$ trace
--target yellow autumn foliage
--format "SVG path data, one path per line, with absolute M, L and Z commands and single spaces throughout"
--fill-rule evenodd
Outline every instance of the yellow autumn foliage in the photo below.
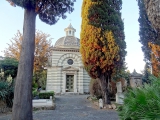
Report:
M 115 63 L 120 60 L 119 53 L 119 48 L 115 41 L 112 31 L 105 31 L 100 28 L 90 25 L 89 26 L 89 21 L 87 18 L 88 13 L 88 9 L 91 5 L 96 4 L 95 2 L 91 2 L 91 0 L 84 0 L 83 2 L 82 11 L 82 15 L 81 15 L 83 19 L 82 18 L 81 35 L 81 46 L 80 51 L 82 55 L 82 60 L 86 70 L 87 70 L 91 77 L 96 78 L 101 75 L 98 73 L 103 74 L 107 72 L 111 72 L 115 71 L 116 64 Z
M 51 36 L 40 31 L 36 31 L 35 38 L 35 44 L 34 61 L 34 72 L 44 69 L 44 68 L 47 64 L 48 57 L 50 56 L 50 49 L 49 49 L 51 46 L 51 39 L 47 39 Z M 21 47 L 23 36 L 21 32 L 19 30 L 16 35 L 10 40 L 11 42 L 12 43 L 8 44 L 8 48 L 5 49 L 4 52 L 5 57 L 9 57 L 17 59 L 19 62 Z
M 152 71 L 153 75 L 157 76 L 157 78 L 160 74 L 160 46 L 155 44 L 153 44 L 149 42 L 148 44 L 151 49 L 152 53 L 151 52 L 151 57 Z

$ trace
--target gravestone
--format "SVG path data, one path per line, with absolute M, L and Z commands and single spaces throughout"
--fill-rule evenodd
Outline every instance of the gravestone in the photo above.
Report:
M 122 86 L 121 82 L 117 82 L 116 85 L 117 89 L 116 98 L 116 103 L 121 104 L 123 104 L 123 101 L 124 95 L 122 91 Z
M 102 109 L 103 107 L 103 100 L 101 99 L 99 99 L 99 108 Z
M 122 93 L 122 86 L 121 82 L 117 82 L 116 85 L 117 89 L 117 93 Z

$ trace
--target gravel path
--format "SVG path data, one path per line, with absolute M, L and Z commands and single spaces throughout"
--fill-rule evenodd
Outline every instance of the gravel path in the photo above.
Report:
M 118 116 L 116 112 L 113 110 L 106 110 L 96 109 L 95 106 L 86 99 L 88 97 L 85 95 L 66 95 L 62 96 L 55 96 L 56 98 L 56 110 L 51 110 L 35 111 L 33 114 L 34 120 L 118 120 Z M 0 116 L 0 120 L 10 120 L 10 116 L 12 115 L 9 115 L 5 116 Z

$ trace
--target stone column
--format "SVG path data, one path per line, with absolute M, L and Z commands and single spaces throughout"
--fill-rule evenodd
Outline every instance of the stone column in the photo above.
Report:
M 63 72 L 63 87 L 62 92 L 65 93 L 66 91 L 66 72 Z
M 62 91 L 62 86 L 61 88 L 62 84 L 62 73 L 61 69 L 63 69 L 61 67 L 57 67 L 57 74 L 56 75 L 57 79 L 56 79 L 58 84 L 57 84 L 56 88 L 57 86 L 57 93 L 61 93 Z M 53 82 L 54 82 L 54 81 L 53 80 Z
M 74 93 L 77 93 L 77 70 L 74 74 Z
M 84 93 L 83 82 L 83 78 L 84 80 L 83 76 L 84 78 L 83 73 L 83 67 L 80 67 L 79 74 L 79 91 L 78 89 L 79 93 L 83 93 L 82 94 Z

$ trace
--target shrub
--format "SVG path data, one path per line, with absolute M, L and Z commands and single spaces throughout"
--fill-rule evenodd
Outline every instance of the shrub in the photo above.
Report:
M 98 99 L 101 98 L 102 98 L 102 94 L 100 85 L 99 84 L 98 80 L 94 79 L 91 79 L 90 84 L 90 93 L 92 96 L 96 96 Z
M 54 95 L 54 92 L 47 92 L 43 93 L 39 93 L 39 98 L 42 99 L 50 99 L 50 97 L 51 95 L 53 99 Z
M 150 79 L 152 79 L 150 84 L 143 84 L 145 85 L 138 88 L 129 89 L 128 91 L 125 95 L 124 101 L 124 105 L 122 106 L 118 109 L 120 118 L 123 120 L 156 120 L 160 119 L 160 77 L 158 78 L 152 76 Z
M 38 88 L 38 84 L 34 82 L 32 84 L 32 88 Z
M 8 107 L 12 107 L 13 103 L 13 100 L 12 102 L 14 95 L 14 91 L 13 84 L 9 84 L 9 83 L 4 81 L 0 81 L 0 100 L 4 102 L 7 106 Z
M 33 98 L 39 95 L 39 92 L 37 90 L 33 90 L 35 91 L 32 91 L 32 94 Z

